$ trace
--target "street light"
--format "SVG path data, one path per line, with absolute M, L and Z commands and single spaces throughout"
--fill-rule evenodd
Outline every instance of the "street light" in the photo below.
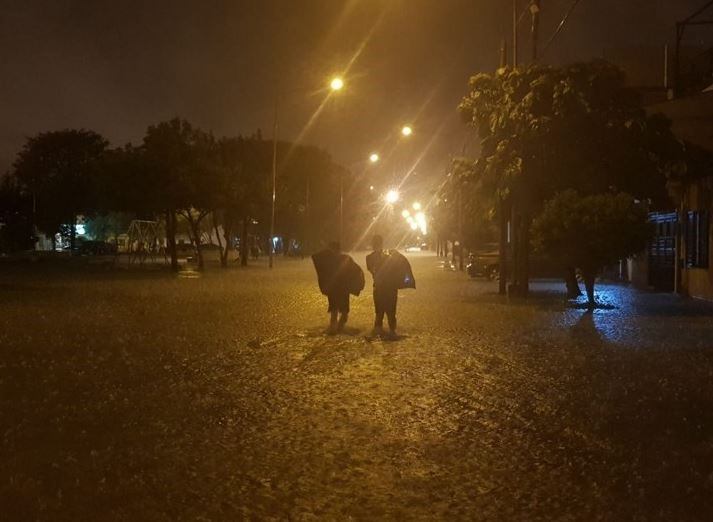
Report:
M 421 206 L 420 202 L 414 202 L 412 206 L 413 210 L 418 211 L 420 211 L 422 207 Z
M 278 95 L 275 96 L 274 110 L 273 133 L 273 146 L 272 169 L 272 190 L 271 207 L 270 228 L 269 247 L 268 251 L 269 255 L 269 268 L 273 268 L 274 248 L 274 233 L 276 202 L 276 188 L 277 166 L 277 142 L 278 120 Z M 334 92 L 341 90 L 344 86 L 344 81 L 341 77 L 337 76 L 330 81 L 329 88 Z
M 343 182 L 344 172 L 340 170 L 339 185 L 339 240 L 341 245 L 344 245 L 344 236 L 343 232 L 344 228 L 344 191 Z M 376 164 L 380 158 L 377 153 L 371 153 L 368 160 L 371 164 Z M 374 191 L 374 186 L 370 184 L 369 190 Z M 354 164 L 364 164 L 364 160 L 363 160 Z
M 422 212 L 418 212 L 415 216 L 415 220 L 417 224 L 418 228 L 420 228 L 422 233 L 425 235 L 427 232 L 427 224 L 425 214 Z
M 387 193 L 385 197 L 386 202 L 390 204 L 393 204 L 399 201 L 400 197 L 399 193 L 396 189 L 392 189 L 387 192 Z
M 336 77 L 332 79 L 330 83 L 330 87 L 332 91 L 337 91 L 341 90 L 344 86 L 344 82 L 342 78 L 340 77 Z
M 412 127 L 408 125 L 402 126 L 401 133 L 404 137 L 408 137 L 412 135 L 413 131 Z
M 274 232 L 276 201 L 276 185 L 277 163 L 277 141 L 278 119 L 278 98 L 276 95 L 275 100 L 274 112 L 273 131 L 273 146 L 272 169 L 272 184 L 271 207 L 270 229 L 268 246 L 269 262 L 269 268 L 273 269 L 274 247 Z M 241 241 L 246 241 L 246 238 L 241 237 Z

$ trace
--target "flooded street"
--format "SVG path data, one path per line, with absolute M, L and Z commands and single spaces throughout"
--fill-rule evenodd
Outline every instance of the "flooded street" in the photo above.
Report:
M 603 285 L 598 288 L 601 307 L 592 313 L 563 301 L 560 282 L 536 282 L 530 300 L 510 301 L 495 294 L 497 285 L 441 269 L 435 255 L 411 255 L 418 289 L 399 292 L 400 340 L 371 339 L 372 306 L 370 280 L 364 293 L 353 301 L 347 333 L 327 337 L 326 299 L 319 294 L 311 262 L 278 259 L 274 272 L 259 266 L 184 278 L 148 271 L 28 274 L 16 271 L 0 276 L 0 506 L 13 520 L 709 520 L 713 514 L 713 306 L 664 294 L 641 294 L 621 286 Z

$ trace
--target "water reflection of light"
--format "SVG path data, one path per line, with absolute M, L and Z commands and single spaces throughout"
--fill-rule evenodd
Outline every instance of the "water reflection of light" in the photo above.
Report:
M 185 279 L 196 279 L 201 277 L 201 273 L 195 269 L 190 267 L 185 267 L 177 273 L 178 278 Z
M 627 325 L 631 318 L 631 307 L 627 297 L 631 290 L 617 285 L 602 284 L 595 287 L 595 298 L 596 306 L 590 311 L 586 296 L 582 296 L 569 304 L 568 322 L 575 339 L 588 345 L 617 344 L 625 343 L 629 345 L 638 345 L 638 339 L 630 337 Z
M 562 340 L 574 350 L 639 350 L 646 352 L 653 350 L 670 350 L 713 349 L 713 303 L 698 304 L 672 294 L 641 292 L 629 286 L 615 283 L 597 283 L 595 289 L 596 307 L 589 311 L 586 296 L 573 300 L 564 299 L 564 283 L 560 280 L 534 280 L 530 287 L 531 293 L 526 305 L 543 316 L 538 326 L 546 333 Z

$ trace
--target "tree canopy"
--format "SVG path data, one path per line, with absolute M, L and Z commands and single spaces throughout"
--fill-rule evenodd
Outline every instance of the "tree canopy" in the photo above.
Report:
M 527 291 L 530 223 L 546 202 L 562 191 L 573 190 L 584 196 L 623 191 L 653 207 L 668 207 L 667 180 L 680 171 L 683 149 L 672 133 L 670 121 L 660 115 L 647 115 L 637 91 L 627 86 L 624 74 L 615 66 L 603 61 L 593 61 L 558 68 L 538 65 L 522 68 L 503 68 L 492 74 L 477 74 L 471 78 L 468 92 L 459 108 L 466 122 L 477 129 L 481 142 L 480 156 L 471 164 L 468 174 L 471 190 L 470 199 L 490 208 L 490 215 L 500 215 L 501 230 L 510 221 L 512 233 L 513 281 L 515 290 L 524 295 Z
M 22 191 L 28 194 L 33 201 L 34 215 L 34 224 L 41 231 L 52 236 L 60 231 L 63 225 L 73 225 L 77 214 L 88 212 L 94 209 L 96 201 L 93 190 L 95 186 L 92 178 L 96 174 L 98 163 L 107 149 L 108 141 L 96 132 L 81 129 L 46 132 L 29 138 L 19 153 L 14 165 L 14 173 Z M 74 229 L 70 226 L 70 232 L 73 236 Z
M 624 73 L 603 60 L 557 68 L 537 65 L 522 69 L 502 69 L 493 74 L 479 74 L 471 78 L 469 91 L 459 107 L 466 121 L 477 128 L 482 144 L 482 153 L 474 164 L 473 175 L 487 194 L 501 198 L 512 198 L 525 208 L 535 210 L 556 192 L 572 188 L 583 194 L 593 194 L 613 190 L 624 191 L 659 205 L 668 202 L 665 187 L 666 177 L 680 157 L 680 145 L 671 132 L 670 122 L 662 116 L 646 114 L 636 91 L 626 86 Z
M 1 176 L 0 181 L 0 252 L 12 252 L 30 249 L 35 241 L 31 219 L 32 213 L 32 203 L 31 198 L 21 192 L 16 179 L 9 176 Z
M 253 238 L 259 234 L 265 242 L 270 215 L 272 180 L 273 142 L 263 139 L 259 132 L 251 136 L 218 138 L 182 119 L 176 118 L 149 126 L 141 144 L 108 149 L 108 141 L 92 131 L 76 130 L 42 133 L 30 138 L 18 155 L 13 172 L 3 188 L 2 198 L 18 195 L 13 201 L 30 223 L 51 237 L 65 228 L 73 232 L 77 215 L 89 215 L 97 222 L 88 227 L 98 238 L 110 230 L 115 234 L 132 218 L 164 221 L 168 246 L 177 267 L 172 242 L 184 222 L 198 251 L 198 261 L 202 264 L 200 249 L 207 227 L 214 229 L 221 248 L 221 260 L 225 266 L 240 224 L 241 245 L 245 246 L 251 228 Z M 325 151 L 316 147 L 284 142 L 277 142 L 276 233 L 286 240 L 297 239 L 304 245 L 307 239 L 336 231 L 339 177 L 342 171 Z M 2 216 L 2 223 L 9 222 L 13 215 Z M 247 253 L 242 250 L 243 262 L 247 261 Z
M 567 190 L 556 195 L 545 204 L 541 213 L 534 219 L 532 229 L 532 240 L 536 250 L 557 260 L 564 266 L 578 267 L 582 270 L 591 306 L 594 302 L 593 288 L 595 275 L 602 268 L 644 250 L 652 231 L 645 206 L 626 193 L 610 193 L 582 196 L 573 190 Z

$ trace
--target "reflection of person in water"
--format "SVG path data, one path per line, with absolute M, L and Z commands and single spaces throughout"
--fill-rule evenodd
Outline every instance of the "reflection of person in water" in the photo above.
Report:
M 373 294 L 375 311 L 374 334 L 380 336 L 383 332 L 383 319 L 386 314 L 390 331 L 390 335 L 395 336 L 397 323 L 396 312 L 399 283 L 394 277 L 390 277 L 389 270 L 390 253 L 383 251 L 383 238 L 379 235 L 375 235 L 372 240 L 372 252 L 366 258 L 367 270 L 373 275 Z
M 328 297 L 328 311 L 330 315 L 329 333 L 335 333 L 344 329 L 350 309 L 350 292 L 358 296 L 364 285 L 364 278 L 362 270 L 349 255 L 341 253 L 340 243 L 330 241 L 328 249 L 314 255 L 313 259 L 318 275 L 320 290 Z

